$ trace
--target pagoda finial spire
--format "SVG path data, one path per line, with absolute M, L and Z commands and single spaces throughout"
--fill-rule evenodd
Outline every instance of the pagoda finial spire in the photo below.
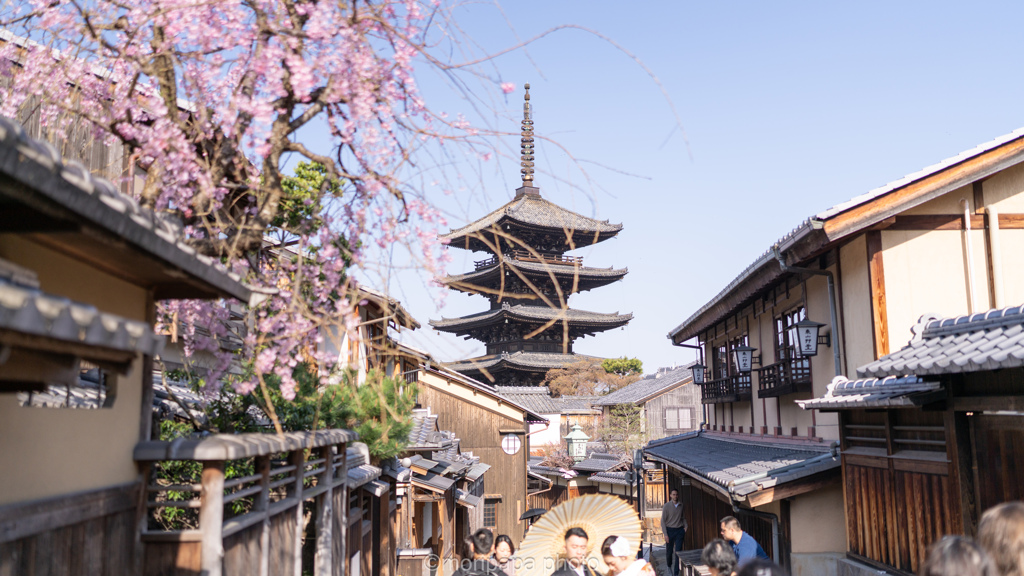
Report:
M 532 111 L 530 102 L 529 83 L 525 83 L 525 90 L 523 114 L 521 137 L 521 166 L 522 182 L 524 187 L 533 187 L 534 171 L 534 147 L 533 128 Z

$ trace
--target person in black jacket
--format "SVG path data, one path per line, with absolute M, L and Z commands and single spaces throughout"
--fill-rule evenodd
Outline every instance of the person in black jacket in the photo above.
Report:
M 467 547 L 472 553 L 473 560 L 464 559 L 460 564 L 459 568 L 454 572 L 453 576 L 507 576 L 504 572 L 494 565 L 489 559 L 492 552 L 494 540 L 492 532 L 485 528 L 481 528 L 472 534 L 466 542 Z

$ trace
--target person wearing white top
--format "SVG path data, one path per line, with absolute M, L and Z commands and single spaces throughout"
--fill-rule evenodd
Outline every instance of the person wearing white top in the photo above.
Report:
M 656 576 L 654 569 L 647 561 L 636 557 L 637 548 L 632 545 L 626 538 L 612 535 L 606 538 L 602 545 L 601 551 L 605 563 L 610 569 L 609 576 Z

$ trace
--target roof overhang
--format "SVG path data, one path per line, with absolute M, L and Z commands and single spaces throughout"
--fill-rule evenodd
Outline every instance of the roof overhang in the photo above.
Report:
M 697 432 L 652 442 L 644 450 L 645 459 L 661 463 L 714 490 L 731 502 L 744 502 L 753 507 L 812 491 L 826 484 L 837 482 L 840 476 L 839 450 L 834 446 L 829 450 L 788 443 L 737 442 L 710 437 L 704 432 Z M 687 445 L 678 445 L 673 453 L 665 449 L 666 445 L 703 438 L 717 440 L 714 452 L 720 463 L 710 462 L 696 451 L 693 458 L 685 457 Z M 728 470 L 740 466 L 752 469 L 760 466 L 764 471 L 741 477 L 729 477 Z M 751 460 L 749 454 L 750 445 L 759 446 L 769 452 L 762 460 Z M 791 463 L 775 467 L 767 466 L 769 462 L 784 461 L 783 458 Z M 729 458 L 731 451 L 736 453 L 736 458 Z M 699 450 L 706 451 L 709 447 L 703 446 Z M 800 451 L 800 456 L 790 455 Z M 735 444 L 735 451 L 729 446 Z
M 121 193 L 114 184 L 93 176 L 81 163 L 63 160 L 58 152 L 48 143 L 28 137 L 20 125 L 6 118 L 0 118 L 0 223 L 0 232 L 16 232 L 32 240 L 136 285 L 152 289 L 156 299 L 232 297 L 248 304 L 252 294 L 237 276 L 225 270 L 213 259 L 200 254 L 183 242 L 180 227 L 154 212 L 139 207 L 133 199 Z
M 872 227 L 884 225 L 887 220 L 902 212 L 974 182 L 979 181 L 1011 166 L 1024 162 L 1024 129 L 1021 129 L 879 188 L 813 216 L 774 244 L 789 265 L 801 265 Z M 692 339 L 749 304 L 756 297 L 786 276 L 770 248 L 718 294 L 685 321 L 670 331 L 667 338 L 677 345 Z

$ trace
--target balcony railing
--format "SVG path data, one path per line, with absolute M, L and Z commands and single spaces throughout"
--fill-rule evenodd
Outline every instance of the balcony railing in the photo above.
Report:
M 709 381 L 701 384 L 702 392 L 702 403 L 707 404 L 737 402 L 751 399 L 751 375 L 747 374 L 741 374 Z
M 805 357 L 786 359 L 785 360 L 764 366 L 759 370 L 758 387 L 759 397 L 777 397 L 798 392 L 807 392 L 811 390 L 811 383 L 810 360 Z
M 549 264 L 572 266 L 578 265 L 582 267 L 583 261 L 583 257 L 567 256 L 556 254 L 551 254 L 537 253 L 525 250 L 516 249 L 508 252 L 505 257 L 522 261 L 537 262 Z M 492 257 L 487 259 L 473 262 L 476 270 L 478 270 L 492 266 L 499 262 L 499 257 Z

